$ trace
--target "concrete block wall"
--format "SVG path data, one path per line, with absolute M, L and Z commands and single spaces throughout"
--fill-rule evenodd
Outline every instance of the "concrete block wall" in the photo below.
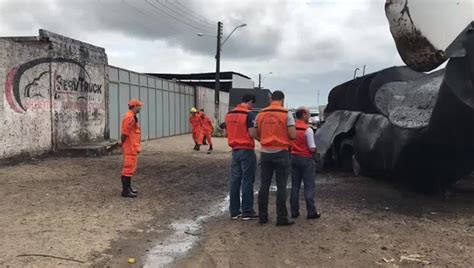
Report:
M 107 75 L 107 57 L 104 49 L 87 44 L 46 31 L 40 30 L 39 36 L 35 37 L 0 38 L 0 121 L 3 125 L 0 129 L 0 159 L 25 154 L 31 155 L 44 153 L 49 151 L 83 142 L 103 140 L 106 134 L 107 124 L 106 99 Z

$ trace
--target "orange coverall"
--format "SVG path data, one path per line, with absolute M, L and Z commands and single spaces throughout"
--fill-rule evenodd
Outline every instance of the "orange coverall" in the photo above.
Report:
M 213 126 L 212 122 L 208 116 L 203 113 L 200 115 L 202 122 L 202 129 L 200 138 L 201 142 L 205 136 L 206 139 L 208 144 L 212 146 L 212 142 L 211 138 L 213 130 Z
M 197 114 L 190 116 L 189 121 L 192 127 L 192 136 L 195 143 L 195 144 L 202 145 L 202 141 L 204 139 L 199 137 L 201 137 L 202 127 L 202 121 L 201 117 Z
M 137 161 L 138 155 L 141 150 L 141 130 L 136 116 L 133 111 L 129 110 L 123 118 L 122 123 L 121 130 L 121 134 L 127 137 L 122 143 L 122 147 L 123 155 L 124 159 L 122 172 L 122 176 L 131 177 L 133 176 L 136 170 L 137 166 Z

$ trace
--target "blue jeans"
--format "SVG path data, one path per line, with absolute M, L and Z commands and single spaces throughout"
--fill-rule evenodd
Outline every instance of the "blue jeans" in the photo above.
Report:
M 315 164 L 312 158 L 307 157 L 303 157 L 292 155 L 291 160 L 291 167 L 292 187 L 290 201 L 292 216 L 296 216 L 299 215 L 299 193 L 302 181 L 304 185 L 304 194 L 307 212 L 307 216 L 313 216 L 317 214 L 315 203 Z
M 251 214 L 255 213 L 253 207 L 254 200 L 253 185 L 255 180 L 256 164 L 256 155 L 254 150 L 238 149 L 232 151 L 232 155 L 230 175 L 230 205 L 229 209 L 232 217 L 240 214 L 240 208 L 242 208 L 242 214 Z M 242 189 L 242 204 L 240 198 L 240 192 Z

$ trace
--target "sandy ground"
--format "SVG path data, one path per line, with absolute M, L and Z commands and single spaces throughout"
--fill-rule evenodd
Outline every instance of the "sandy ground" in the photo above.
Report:
M 192 151 L 191 137 L 187 135 L 147 142 L 139 161 L 139 169 L 134 181 L 139 191 L 139 199 L 121 199 L 119 177 L 121 156 L 113 156 L 98 158 L 50 158 L 0 167 L 0 253 L 0 267 L 138 267 L 143 265 L 153 248 L 174 234 L 170 225 L 180 219 L 195 219 L 207 213 L 211 205 L 223 200 L 227 191 L 227 178 L 230 155 L 224 139 L 214 139 L 217 150 L 211 154 Z M 331 172 L 318 175 L 317 186 L 318 207 L 324 215 L 321 219 L 309 221 L 300 216 L 295 225 L 288 227 L 276 227 L 274 216 L 269 224 L 262 226 L 255 222 L 231 221 L 227 213 L 206 220 L 203 230 L 191 235 L 200 239 L 186 256 L 171 265 L 177 267 L 369 267 L 376 266 L 395 267 L 399 266 L 470 267 L 474 266 L 474 184 L 472 180 L 461 182 L 449 200 L 417 194 L 408 189 L 379 180 Z M 47 254 L 77 260 L 81 262 L 44 257 L 17 257 L 22 254 Z M 274 214 L 274 194 L 270 199 L 270 215 Z M 136 258 L 137 262 L 134 266 L 127 263 L 128 256 Z M 302 217 L 306 213 L 302 199 Z

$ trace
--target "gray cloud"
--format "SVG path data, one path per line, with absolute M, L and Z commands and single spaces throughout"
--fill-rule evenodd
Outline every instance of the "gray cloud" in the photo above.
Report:
M 383 7 L 384 0 L 369 0 L 349 1 L 341 0 L 313 1 L 309 0 L 231 1 L 178 0 L 1 0 L 0 5 L 0 35 L 35 35 L 39 27 L 107 48 L 111 64 L 144 72 L 198 72 L 214 70 L 214 64 L 216 21 L 223 21 L 225 36 L 236 26 L 245 23 L 249 26 L 237 30 L 222 50 L 222 69 L 241 72 L 255 78 L 261 73 L 275 73 L 265 81 L 266 85 L 287 91 L 290 103 L 297 102 L 306 105 L 313 105 L 316 100 L 315 89 L 320 89 L 322 104 L 330 88 L 351 78 L 354 68 L 366 65 L 369 72 L 401 63 L 388 28 Z M 212 37 L 197 37 L 197 32 L 204 32 Z

